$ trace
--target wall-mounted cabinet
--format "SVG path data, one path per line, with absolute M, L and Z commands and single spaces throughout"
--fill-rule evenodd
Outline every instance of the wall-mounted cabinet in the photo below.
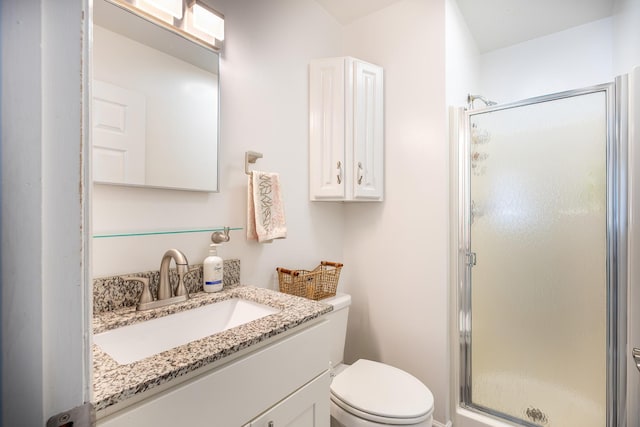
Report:
M 310 200 L 315 201 L 383 201 L 384 167 L 384 144 L 383 71 L 381 67 L 350 57 L 315 59 L 310 63 Z

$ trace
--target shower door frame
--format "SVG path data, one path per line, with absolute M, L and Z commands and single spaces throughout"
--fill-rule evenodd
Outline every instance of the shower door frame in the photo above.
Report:
M 606 254 L 607 299 L 606 352 L 607 365 L 606 370 L 606 411 L 607 427 L 624 427 L 626 423 L 626 330 L 627 308 L 626 284 L 627 266 L 627 143 L 626 132 L 621 131 L 626 123 L 626 109 L 622 89 L 627 85 L 624 77 L 618 77 L 615 83 L 609 83 L 537 97 L 502 105 L 464 111 L 464 117 L 458 125 L 459 148 L 458 155 L 458 240 L 457 273 L 459 357 L 459 403 L 462 408 L 501 420 L 531 427 L 539 426 L 483 406 L 473 404 L 471 393 L 471 354 L 472 350 L 471 335 L 471 271 L 473 266 L 470 240 L 471 236 L 471 156 L 470 119 L 474 115 L 515 108 L 600 92 L 604 92 L 606 105 L 606 210 Z

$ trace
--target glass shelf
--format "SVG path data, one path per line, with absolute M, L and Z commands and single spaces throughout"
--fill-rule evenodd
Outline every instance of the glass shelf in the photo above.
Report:
M 147 236 L 156 235 L 164 235 L 179 234 L 198 233 L 224 231 L 224 227 L 203 227 L 201 228 L 170 230 L 147 231 L 139 232 L 108 233 L 93 234 L 93 238 L 96 239 L 106 238 L 123 237 Z M 229 227 L 230 232 L 231 231 L 243 230 L 241 227 Z

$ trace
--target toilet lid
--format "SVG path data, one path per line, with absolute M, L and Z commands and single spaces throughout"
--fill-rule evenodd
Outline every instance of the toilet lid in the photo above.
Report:
M 345 405 L 358 411 L 356 415 L 373 420 L 377 420 L 381 418 L 412 420 L 425 418 L 432 413 L 434 400 L 431 392 L 424 384 L 410 374 L 399 369 L 388 365 L 363 359 L 360 359 L 335 377 L 331 384 L 331 392 L 333 400 L 344 409 L 351 412 Z

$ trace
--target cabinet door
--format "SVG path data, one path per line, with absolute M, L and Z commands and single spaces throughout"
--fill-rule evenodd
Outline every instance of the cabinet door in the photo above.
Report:
M 265 413 L 252 421 L 244 427 L 328 427 L 330 422 L 329 394 L 330 386 L 330 379 L 328 371 L 327 371 L 285 399 Z
M 344 123 L 345 111 L 345 83 L 344 58 L 329 58 L 312 61 L 310 65 L 310 91 L 309 95 L 310 109 L 310 155 L 310 200 L 342 200 L 345 196 L 345 153 L 344 149 L 345 137 L 345 127 Z
M 383 102 L 383 71 L 381 67 L 356 60 L 353 64 L 353 148 L 352 199 L 357 200 L 382 200 L 383 196 L 384 149 Z

